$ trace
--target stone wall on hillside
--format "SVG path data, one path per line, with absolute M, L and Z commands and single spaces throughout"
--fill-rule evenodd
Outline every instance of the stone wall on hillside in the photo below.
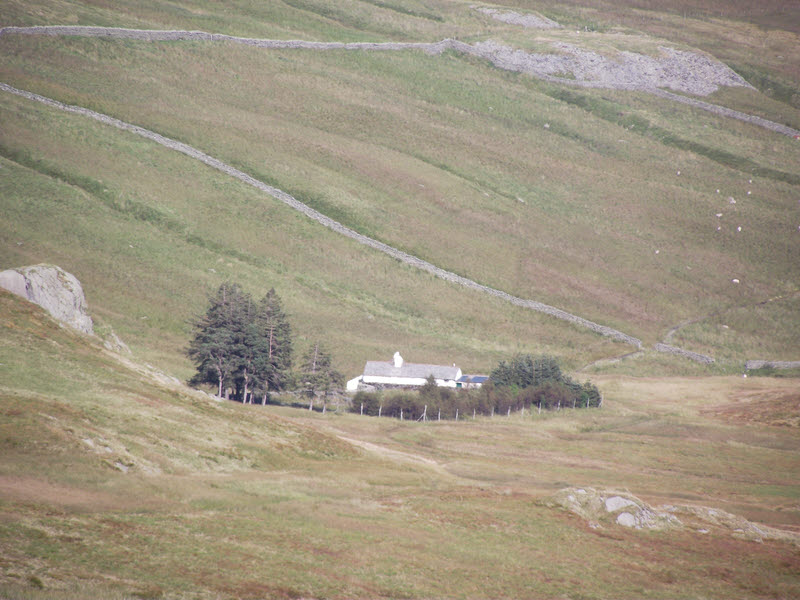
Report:
M 705 95 L 715 91 L 719 85 L 753 87 L 722 62 L 702 53 L 660 48 L 661 57 L 654 57 L 632 52 L 620 52 L 614 60 L 571 44 L 558 44 L 554 53 L 530 53 L 491 41 L 481 42 L 471 45 L 451 38 L 432 43 L 420 42 L 325 42 L 248 38 L 197 31 L 171 30 L 152 30 L 87 26 L 45 26 L 17 27 L 0 27 L 0 34 L 101 37 L 147 41 L 192 41 L 231 42 L 269 49 L 348 50 L 379 51 L 421 50 L 432 55 L 438 55 L 448 50 L 479 57 L 502 69 L 523 72 L 548 82 L 575 87 L 616 89 L 645 92 L 722 116 L 739 120 L 789 136 L 800 139 L 800 131 L 782 124 L 664 90 L 668 88 L 695 95 Z M 559 76 L 566 72 L 573 77 Z
M 70 105 L 1 83 L 0 89 L 68 112 L 85 116 L 120 129 L 134 133 L 169 148 L 180 152 L 268 194 L 331 230 L 388 255 L 408 265 L 430 273 L 439 278 L 501 299 L 514 305 L 540 312 L 634 346 L 641 349 L 642 341 L 612 328 L 596 323 L 541 302 L 517 297 L 500 290 L 484 285 L 436 266 L 431 263 L 355 231 L 301 202 L 286 192 L 271 186 L 189 145 L 146 129 L 82 107 Z
M 745 370 L 753 370 L 765 368 L 782 370 L 783 369 L 795 369 L 800 368 L 800 361 L 781 361 L 759 360 L 748 360 L 745 364 Z
M 711 364 L 716 361 L 713 357 L 690 351 L 677 347 L 661 343 L 654 344 L 654 349 L 658 352 L 678 355 L 703 364 Z

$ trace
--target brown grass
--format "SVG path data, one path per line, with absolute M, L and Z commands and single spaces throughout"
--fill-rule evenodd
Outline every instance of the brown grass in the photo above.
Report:
M 758 423 L 776 427 L 784 427 L 795 428 L 800 427 L 800 392 L 785 390 L 768 390 L 737 394 L 729 403 L 716 407 L 704 409 L 706 414 L 733 422 L 746 424 L 751 423 Z

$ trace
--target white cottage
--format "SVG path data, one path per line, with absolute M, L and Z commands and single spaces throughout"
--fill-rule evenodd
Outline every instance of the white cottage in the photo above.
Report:
M 461 369 L 455 366 L 446 366 L 423 364 L 406 363 L 398 351 L 394 353 L 393 361 L 368 361 L 365 366 L 363 374 L 347 382 L 347 391 L 357 391 L 360 384 L 375 386 L 402 387 L 414 387 L 424 385 L 431 374 L 439 387 L 457 387 L 457 382 L 462 376 Z

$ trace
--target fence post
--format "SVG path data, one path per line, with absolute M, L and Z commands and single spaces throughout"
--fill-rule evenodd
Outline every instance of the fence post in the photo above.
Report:
M 364 406 L 362 402 L 361 404 L 360 410 L 361 412 L 361 416 L 363 416 L 363 410 Z
M 458 420 L 458 408 L 456 408 L 455 419 L 457 422 Z
M 438 419 L 436 420 L 441 421 L 441 410 L 439 407 L 438 414 Z

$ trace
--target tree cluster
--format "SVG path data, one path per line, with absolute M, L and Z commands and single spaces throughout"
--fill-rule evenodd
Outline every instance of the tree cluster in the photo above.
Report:
M 266 403 L 270 393 L 295 388 L 298 383 L 313 395 L 319 391 L 327 393 L 332 387 L 341 385 L 343 378 L 332 366 L 330 354 L 316 341 L 303 357 L 299 374 L 292 371 L 293 347 L 291 327 L 281 301 L 273 288 L 260 301 L 256 301 L 236 283 L 223 283 L 210 298 L 207 311 L 193 323 L 194 335 L 186 351 L 198 370 L 190 382 L 194 385 L 207 384 L 215 385 L 219 396 L 252 404 L 254 396 L 260 398 L 262 404 Z
M 507 362 L 503 361 L 491 372 L 490 379 L 479 389 L 458 389 L 438 387 L 432 377 L 417 391 L 359 392 L 354 396 L 351 408 L 353 412 L 374 416 L 384 416 L 414 420 L 423 419 L 458 419 L 481 415 L 508 414 L 525 410 L 558 410 L 564 408 L 587 408 L 600 406 L 602 400 L 598 388 L 589 382 L 581 384 L 572 380 L 562 372 L 556 360 L 550 357 L 533 357 L 529 355 L 519 355 Z
M 495 387 L 508 388 L 519 403 L 531 405 L 546 409 L 568 407 L 579 407 L 586 408 L 600 405 L 602 399 L 598 388 L 589 382 L 580 384 L 563 373 L 556 359 L 549 356 L 534 357 L 528 353 L 514 356 L 509 362 L 501 361 L 491 373 L 490 378 Z

